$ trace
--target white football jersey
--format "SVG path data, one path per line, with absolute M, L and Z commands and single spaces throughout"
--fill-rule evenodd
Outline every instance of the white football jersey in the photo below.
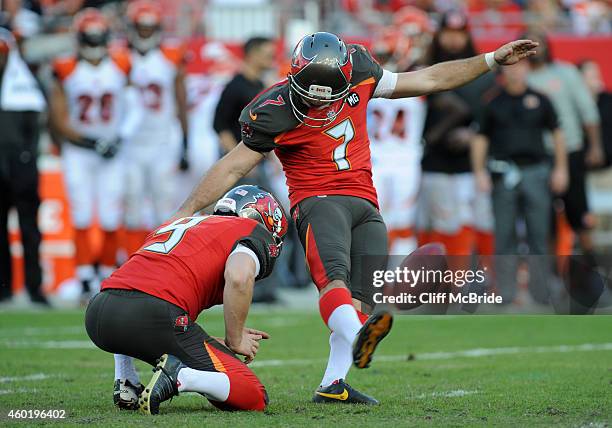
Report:
M 151 139 L 166 139 L 168 131 L 174 128 L 177 122 L 177 110 L 175 92 L 175 81 L 178 68 L 183 58 L 181 49 L 162 46 L 159 48 L 153 49 L 143 55 L 135 51 L 132 52 L 132 70 L 130 75 L 131 81 L 140 91 L 145 109 L 145 115 L 139 131 L 135 137 L 135 141 L 147 141 Z
M 122 117 L 124 113 L 124 91 L 128 81 L 129 64 L 119 57 L 106 56 L 98 65 L 94 65 L 84 60 L 73 57 L 56 60 L 53 66 L 56 75 L 63 87 L 67 100 L 70 125 L 78 132 L 84 136 L 91 138 L 112 137 L 117 135 Z
M 422 98 L 387 99 L 381 98 L 376 98 L 369 101 L 368 108 L 368 132 L 371 143 L 372 162 L 374 167 L 380 165 L 384 167 L 390 167 L 394 166 L 405 167 L 407 158 L 414 159 L 416 153 L 419 158 L 422 151 L 421 141 L 426 117 L 426 101 Z

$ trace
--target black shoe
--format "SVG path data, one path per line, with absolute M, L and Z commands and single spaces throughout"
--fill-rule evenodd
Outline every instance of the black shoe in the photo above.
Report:
M 10 287 L 1 287 L 0 290 L 0 303 L 6 302 L 10 302 L 12 299 L 12 292 Z
M 41 292 L 30 293 L 30 299 L 32 303 L 40 305 L 47 307 L 51 307 L 51 306 L 48 300 Z
M 380 311 L 370 316 L 361 328 L 353 345 L 353 363 L 358 368 L 365 368 L 369 367 L 372 357 L 377 346 L 387 335 L 391 329 L 393 320 L 392 314 L 387 311 Z
M 357 404 L 378 405 L 379 401 L 374 398 L 355 390 L 342 379 L 340 379 L 326 387 L 319 387 L 315 392 L 313 398 L 313 402 L 318 403 L 338 403 Z
M 139 412 L 152 415 L 159 413 L 159 404 L 179 394 L 178 390 L 177 381 L 178 372 L 182 369 L 186 367 L 178 358 L 172 355 L 165 354 L 157 361 L 157 366 L 153 369 L 154 375 L 140 396 L 139 403 Z
M 113 399 L 114 404 L 120 409 L 125 410 L 138 410 L 138 403 L 139 395 L 144 391 L 144 386 L 140 383 L 133 385 L 128 379 L 116 379 L 114 384 Z

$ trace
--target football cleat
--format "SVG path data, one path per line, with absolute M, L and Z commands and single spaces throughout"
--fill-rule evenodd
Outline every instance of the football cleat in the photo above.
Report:
M 138 407 L 138 401 L 140 393 L 144 390 L 144 386 L 140 383 L 133 385 L 128 379 L 116 379 L 114 384 L 113 397 L 114 404 L 120 409 L 125 410 L 136 410 Z
M 157 366 L 153 369 L 154 374 L 150 381 L 141 394 L 139 400 L 139 411 L 144 414 L 154 415 L 159 413 L 159 404 L 166 401 L 179 394 L 178 390 L 177 381 L 178 372 L 182 369 L 186 367 L 178 358 L 172 355 L 164 354 L 157 362 Z
M 379 401 L 374 398 L 360 392 L 356 390 L 346 383 L 343 379 L 339 379 L 327 387 L 319 387 L 315 392 L 313 398 L 313 402 L 318 403 L 336 403 L 357 404 L 378 405 Z
M 369 367 L 372 357 L 377 346 L 387 335 L 391 329 L 393 320 L 393 316 L 389 311 L 383 310 L 371 315 L 359 331 L 353 345 L 353 362 L 356 367 L 361 369 Z

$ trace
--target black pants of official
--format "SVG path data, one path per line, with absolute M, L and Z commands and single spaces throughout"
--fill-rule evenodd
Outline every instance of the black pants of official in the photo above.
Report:
M 12 279 L 11 257 L 8 238 L 8 212 L 11 207 L 16 207 L 22 239 L 25 270 L 25 284 L 28 291 L 31 295 L 40 293 L 42 276 L 39 258 L 39 248 L 41 240 L 41 234 L 38 227 L 37 216 L 40 203 L 38 191 L 39 178 L 35 154 L 28 151 L 14 150 L 7 150 L 0 153 L 0 299 L 10 296 Z

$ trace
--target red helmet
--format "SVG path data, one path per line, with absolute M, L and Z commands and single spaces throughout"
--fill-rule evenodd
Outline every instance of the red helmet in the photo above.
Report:
M 161 40 L 162 30 L 162 9 L 157 3 L 150 0 L 138 0 L 133 2 L 128 6 L 127 15 L 129 23 L 128 28 L 128 38 L 131 45 L 141 52 L 145 52 L 158 46 Z
M 110 36 L 110 30 L 109 25 L 105 17 L 98 9 L 92 8 L 86 8 L 81 11 L 75 16 L 73 24 L 76 33 L 79 46 L 79 52 L 86 60 L 99 60 L 106 54 L 107 46 Z
M 406 6 L 398 11 L 395 15 L 393 21 L 393 31 L 397 32 L 400 42 L 393 53 L 397 67 L 397 71 L 404 71 L 408 69 L 423 56 L 432 39 L 433 27 L 428 15 L 422 10 L 411 6 Z
M 431 33 L 433 30 L 430 20 L 426 12 L 413 6 L 405 6 L 394 14 L 393 22 L 393 26 L 399 29 L 401 32 L 410 37 L 415 35 L 419 35 L 425 33 Z
M 288 77 L 290 88 L 290 101 L 294 114 L 299 121 L 311 127 L 322 127 L 332 122 L 341 111 L 351 88 L 351 81 L 353 66 L 350 53 L 345 43 L 334 34 L 323 32 L 318 32 L 303 38 L 297 45 L 292 55 L 291 68 Z
M 215 205 L 214 210 L 214 215 L 231 215 L 256 220 L 265 227 L 272 235 L 277 245 L 281 245 L 282 241 L 288 230 L 288 221 L 287 216 L 282 206 L 272 194 L 260 186 L 252 185 L 241 185 L 232 189 L 223 196 Z

